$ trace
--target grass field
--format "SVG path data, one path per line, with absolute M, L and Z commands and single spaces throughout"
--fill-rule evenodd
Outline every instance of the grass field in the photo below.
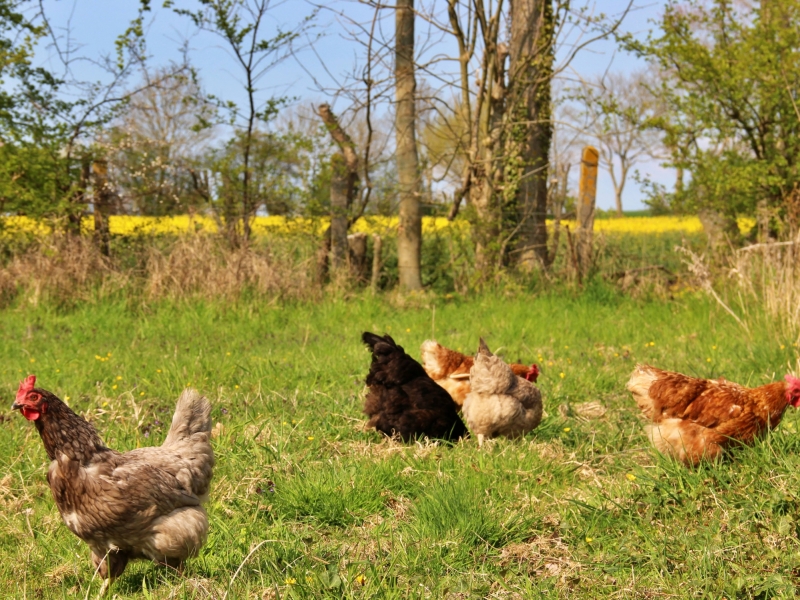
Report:
M 793 598 L 800 579 L 800 463 L 799 418 L 792 408 L 779 429 L 754 447 L 739 449 L 723 462 L 690 470 L 657 456 L 648 446 L 637 410 L 623 387 L 635 362 L 646 362 L 700 376 L 721 376 L 753 386 L 781 377 L 799 352 L 789 334 L 760 327 L 749 337 L 716 306 L 692 292 L 672 301 L 636 301 L 599 285 L 579 295 L 560 293 L 451 299 L 424 297 L 401 308 L 387 298 L 334 300 L 313 304 L 162 304 L 135 311 L 110 301 L 63 312 L 22 306 L 3 311 L 0 321 L 0 393 L 9 407 L 20 378 L 29 373 L 93 421 L 109 445 L 120 450 L 161 443 L 177 395 L 187 384 L 201 389 L 214 402 L 217 466 L 209 508 L 211 528 L 208 544 L 181 577 L 147 562 L 133 563 L 111 589 L 119 598 L 657 598 Z M 547 416 L 538 429 L 519 441 L 498 440 L 480 451 L 474 439 L 451 447 L 423 444 L 402 446 L 363 430 L 362 397 L 370 356 L 358 341 L 363 329 L 391 333 L 413 356 L 427 337 L 471 353 L 481 334 L 510 360 L 539 361 Z M 0 419 L 0 596 L 26 598 L 89 598 L 98 591 L 87 549 L 61 522 L 45 480 L 47 458 L 33 426 L 6 408 Z

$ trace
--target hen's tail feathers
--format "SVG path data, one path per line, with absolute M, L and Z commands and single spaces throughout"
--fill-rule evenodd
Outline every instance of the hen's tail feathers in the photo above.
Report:
M 653 419 L 655 415 L 655 409 L 653 400 L 649 394 L 650 387 L 656 380 L 658 376 L 651 368 L 646 365 L 637 365 L 626 386 L 633 396 L 643 414 L 649 419 Z
M 479 346 L 478 353 L 487 356 L 493 356 L 489 348 L 484 339 L 481 336 L 479 339 Z
M 384 343 L 394 346 L 396 345 L 393 339 L 388 335 L 382 336 L 369 332 L 364 332 L 362 335 L 362 341 L 374 351 L 377 344 Z
M 170 430 L 163 445 L 166 446 L 184 439 L 196 433 L 204 432 L 211 433 L 211 406 L 209 401 L 196 390 L 187 387 L 178 399 Z
M 420 350 L 423 368 L 425 369 L 429 376 L 435 379 L 440 379 L 446 375 L 443 371 L 443 365 L 439 356 L 447 350 L 434 340 L 427 340 L 422 343 Z

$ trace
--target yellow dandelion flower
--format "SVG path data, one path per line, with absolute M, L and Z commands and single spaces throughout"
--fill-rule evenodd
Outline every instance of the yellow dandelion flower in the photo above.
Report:
M 569 349 L 569 347 L 570 346 L 566 345 L 565 344 L 564 349 Z
M 120 381 L 121 379 L 122 381 L 123 377 L 118 375 L 116 378 L 116 380 Z
M 586 536 L 585 541 L 590 544 L 593 542 L 593 538 L 591 537 L 587 537 Z
M 239 389 L 239 385 L 237 384 L 235 384 L 234 387 L 235 389 Z
M 712 360 L 711 358 L 707 358 L 706 360 L 709 364 L 710 362 L 711 364 Z
M 34 358 L 30 358 L 29 361 L 31 363 L 35 363 L 36 361 L 36 359 Z
M 564 372 L 560 372 L 559 375 L 560 378 L 563 379 L 565 378 L 565 374 Z
M 296 579 L 291 577 L 287 577 L 284 582 L 287 585 L 292 586 L 296 584 Z
M 712 350 L 716 350 L 717 349 L 717 345 L 713 345 L 712 348 Z
M 191 386 L 191 382 L 187 382 L 185 387 L 189 387 Z
M 102 403 L 102 408 L 104 408 L 108 406 L 108 402 L 106 401 Z
M 355 582 L 363 586 L 364 585 L 366 584 L 366 579 L 365 575 L 361 574 L 360 574 L 355 577 Z
M 231 356 L 231 352 L 226 352 L 226 356 Z
M 56 373 L 60 373 L 60 369 L 56 369 Z
M 410 332 L 411 330 L 412 329 L 408 328 L 407 327 L 406 332 Z
M 626 478 L 631 481 L 635 481 L 637 478 L 634 474 L 630 473 L 628 473 L 627 475 L 626 473 Z
M 141 391 L 139 395 L 142 396 L 146 395 L 145 394 L 145 392 Z
M 119 385 L 115 384 L 113 386 L 112 384 L 112 389 L 115 390 L 119 387 L 117 386 Z
M 785 345 L 783 344 L 781 344 L 780 347 L 781 350 L 784 350 L 785 349 Z M 33 359 L 30 361 L 33 362 Z
M 71 398 L 67 395 L 68 396 L 65 396 L 64 400 L 67 401 L 71 400 L 69 399 Z
M 571 430 L 571 428 L 570 427 L 567 427 L 563 428 L 563 431 L 566 432 L 570 432 Z
M 315 439 L 314 436 L 309 436 L 308 435 L 307 440 L 312 441 Z

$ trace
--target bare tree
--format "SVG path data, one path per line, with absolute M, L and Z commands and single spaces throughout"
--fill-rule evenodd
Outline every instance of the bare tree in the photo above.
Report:
M 351 207 L 357 195 L 360 181 L 359 173 L 360 169 L 358 156 L 354 142 L 341 126 L 338 119 L 331 110 L 328 104 L 319 105 L 318 113 L 340 151 L 331 158 L 331 224 L 326 237 L 330 237 L 330 250 L 331 262 L 334 270 L 340 269 L 345 265 L 348 249 L 347 233 L 350 225 L 349 220 Z
M 127 209 L 143 214 L 162 215 L 194 208 L 192 175 L 193 165 L 207 148 L 214 132 L 215 107 L 207 102 L 199 85 L 190 75 L 191 71 L 187 68 L 175 75 L 171 69 L 144 74 L 144 82 L 155 82 L 131 96 L 126 107 L 98 140 L 109 165 L 109 178 Z
M 422 289 L 421 274 L 421 216 L 419 192 L 419 166 L 416 137 L 416 90 L 414 48 L 415 15 L 414 0 L 398 0 L 396 7 L 396 44 L 395 59 L 396 97 L 396 114 L 395 129 L 398 183 L 400 200 L 398 242 L 398 264 L 400 285 L 403 290 Z
M 581 102 L 576 115 L 580 127 L 586 130 L 596 141 L 600 154 L 601 165 L 608 171 L 614 188 L 617 216 L 623 216 L 623 194 L 630 171 L 643 158 L 653 156 L 660 143 L 660 133 L 649 125 L 659 116 L 660 104 L 648 89 L 646 72 L 637 72 L 630 75 L 611 73 L 590 81 L 584 81 L 574 96 Z
M 235 246 L 241 242 L 248 243 L 251 235 L 251 221 L 255 214 L 257 207 L 254 202 L 251 187 L 252 172 L 250 159 L 257 122 L 271 120 L 285 99 L 272 97 L 265 100 L 257 99 L 259 83 L 270 70 L 291 55 L 291 45 L 307 27 L 312 15 L 303 20 L 291 31 L 278 30 L 272 38 L 264 38 L 265 21 L 272 6 L 271 0 L 196 0 L 203 7 L 194 11 L 186 9 L 174 9 L 177 13 L 189 17 L 197 27 L 216 34 L 224 40 L 240 67 L 248 104 L 243 109 L 231 101 L 220 103 L 231 112 L 231 122 L 239 128 L 242 133 L 241 209 L 238 215 L 226 215 L 226 227 L 230 243 Z M 241 223 L 241 233 L 236 227 Z

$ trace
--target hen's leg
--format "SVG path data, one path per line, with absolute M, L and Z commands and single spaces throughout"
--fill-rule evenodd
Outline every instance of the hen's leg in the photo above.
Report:
M 184 562 L 182 559 L 171 557 L 165 557 L 155 562 L 165 566 L 181 575 L 183 574 L 184 566 Z
M 127 554 L 120 552 L 109 550 L 106 554 L 101 555 L 94 551 L 92 553 L 92 560 L 97 573 L 104 581 L 99 596 L 104 595 L 107 591 L 111 582 L 122 574 L 126 567 L 129 558 Z
M 479 448 L 482 447 L 484 440 L 484 434 L 478 434 L 477 436 L 478 440 Z

